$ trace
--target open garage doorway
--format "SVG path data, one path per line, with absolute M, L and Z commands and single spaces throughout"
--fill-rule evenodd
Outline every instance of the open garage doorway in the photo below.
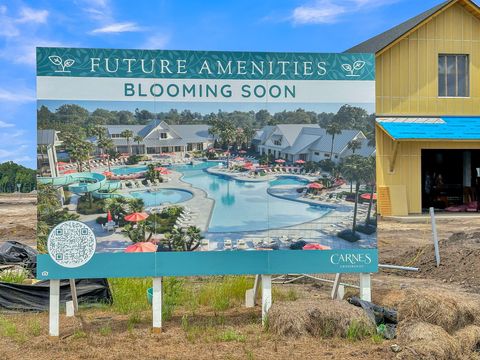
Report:
M 423 211 L 428 211 L 429 207 L 450 212 L 476 212 L 480 210 L 479 200 L 480 192 L 480 150 L 446 150 L 438 149 L 432 150 L 422 150 L 421 156 L 422 176 L 422 207 Z

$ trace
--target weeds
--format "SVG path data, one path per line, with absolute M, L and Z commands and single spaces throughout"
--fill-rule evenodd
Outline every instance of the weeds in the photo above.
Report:
M 239 342 L 245 342 L 246 340 L 246 336 L 241 334 L 236 331 L 232 329 L 227 329 L 216 336 L 216 340 L 223 342 L 228 342 L 232 341 Z
M 291 288 L 286 291 L 282 289 L 277 287 L 273 287 L 272 290 L 272 298 L 276 301 L 294 301 L 298 300 L 299 296 L 295 289 Z
M 239 303 L 243 302 L 245 297 L 245 291 L 253 287 L 253 279 L 245 276 L 232 276 L 230 277 L 223 277 L 220 281 L 218 280 L 206 283 L 199 291 L 197 295 L 199 305 L 207 306 L 216 311 L 223 311 L 228 309 Z
M 102 326 L 99 330 L 100 335 L 105 336 L 107 336 L 111 334 L 112 330 L 109 324 L 105 324 L 107 325 Z
M 352 341 L 362 340 L 363 339 L 370 336 L 372 337 L 376 334 L 372 334 L 371 330 L 363 323 L 355 320 L 353 320 L 347 329 L 346 334 L 346 338 Z
M 0 275 L 0 280 L 1 282 L 14 283 L 21 283 L 28 278 L 28 271 L 27 271 L 23 269 L 21 271 L 13 270 L 6 270 L 1 272 Z
M 41 334 L 41 326 L 40 322 L 36 319 L 34 320 L 32 320 L 29 325 L 29 330 L 31 334 L 35 337 L 40 336 Z
M 73 339 L 82 339 L 87 337 L 86 331 L 85 333 L 83 330 L 78 329 L 76 330 L 75 331 L 72 336 Z
M 130 314 L 150 309 L 150 307 L 147 301 L 146 294 L 148 288 L 152 286 L 152 280 L 149 278 L 134 279 L 136 278 L 114 278 L 109 280 L 111 287 L 113 298 L 113 303 L 112 307 L 114 311 L 123 314 Z

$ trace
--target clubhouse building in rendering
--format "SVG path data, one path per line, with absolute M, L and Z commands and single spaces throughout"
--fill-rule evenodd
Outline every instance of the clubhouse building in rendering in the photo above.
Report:
M 332 149 L 332 135 L 328 134 L 327 131 L 316 124 L 281 124 L 274 126 L 266 126 L 257 132 L 252 142 L 252 144 L 261 155 L 266 154 L 276 159 L 281 158 L 293 162 L 299 160 L 317 162 L 323 160 L 330 159 L 335 162 L 354 153 L 366 157 L 370 156 L 375 154 L 375 147 L 371 146 L 362 131 L 356 130 L 343 130 L 340 134 L 334 135 Z M 353 140 L 357 140 L 359 145 L 358 149 L 352 149 L 348 146 Z
M 120 153 L 127 153 L 131 147 L 131 154 L 142 154 L 149 155 L 174 152 L 183 153 L 190 151 L 199 151 L 204 150 L 213 144 L 213 137 L 209 132 L 209 126 L 201 124 L 197 125 L 170 125 L 163 121 L 159 120 L 152 120 L 146 125 L 106 125 L 107 134 L 112 139 L 116 151 Z M 126 138 L 124 133 L 127 130 L 131 131 L 131 137 Z

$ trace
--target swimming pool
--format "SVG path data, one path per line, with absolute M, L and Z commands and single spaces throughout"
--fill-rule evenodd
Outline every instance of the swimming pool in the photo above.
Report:
M 144 172 L 148 170 L 147 166 L 138 166 L 134 167 L 125 167 L 113 168 L 112 171 L 115 175 L 128 175 L 136 173 Z
M 182 172 L 184 181 L 197 188 L 203 189 L 215 202 L 208 230 L 213 233 L 224 232 L 258 231 L 291 226 L 310 221 L 322 217 L 332 209 L 322 206 L 314 206 L 304 203 L 277 198 L 268 194 L 267 189 L 274 183 L 265 181 L 259 182 L 250 182 L 240 181 L 227 177 L 208 173 L 203 170 L 218 164 L 210 162 L 205 162 L 201 164 L 176 166 L 175 170 Z M 290 176 L 289 183 L 300 180 Z
M 271 186 L 286 185 L 291 185 L 306 186 L 309 182 L 308 180 L 304 179 L 294 176 L 281 176 L 269 182 Z
M 186 201 L 192 198 L 192 193 L 188 191 L 184 190 L 176 189 L 161 189 L 163 190 L 149 191 L 138 191 L 130 193 L 133 197 L 138 198 L 143 200 L 146 207 L 150 207 L 157 206 L 167 203 L 174 204 Z

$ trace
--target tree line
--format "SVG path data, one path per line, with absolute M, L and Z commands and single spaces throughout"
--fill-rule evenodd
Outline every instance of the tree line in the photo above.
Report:
M 12 193 L 17 191 L 24 192 L 30 192 L 36 189 L 36 171 L 17 164 L 11 161 L 0 164 L 0 192 L 7 193 Z
M 203 114 L 189 110 L 179 111 L 174 109 L 164 112 L 153 113 L 147 110 L 141 110 L 137 108 L 134 112 L 124 110 L 120 111 L 112 111 L 99 108 L 92 112 L 78 105 L 70 104 L 64 104 L 54 111 L 42 105 L 37 111 L 38 129 L 45 129 L 68 130 L 72 132 L 84 132 L 87 127 L 102 125 L 130 125 L 137 124 L 144 125 L 153 119 L 158 119 L 172 125 L 179 124 L 213 124 L 220 120 L 229 122 L 236 128 L 244 128 L 259 129 L 266 125 L 289 124 L 318 124 L 324 128 L 335 126 L 339 129 L 350 129 L 361 130 L 371 140 L 374 136 L 374 115 L 368 113 L 365 109 L 344 104 L 337 113 L 327 112 L 316 113 L 299 108 L 293 111 L 283 111 L 272 114 L 268 110 L 264 109 L 257 111 L 236 111 L 228 112 L 220 110 L 207 114 Z

